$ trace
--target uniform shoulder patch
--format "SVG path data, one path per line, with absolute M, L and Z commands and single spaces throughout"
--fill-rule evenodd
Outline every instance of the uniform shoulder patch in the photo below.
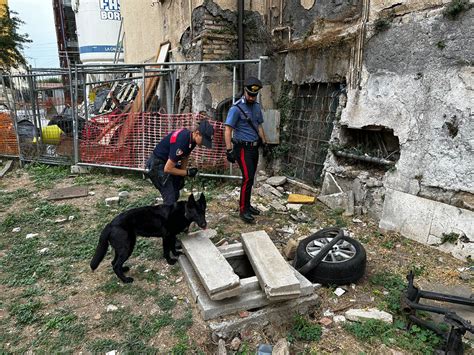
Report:
M 176 151 L 176 156 L 184 155 L 182 154 L 184 153 L 182 149 L 178 148 Z

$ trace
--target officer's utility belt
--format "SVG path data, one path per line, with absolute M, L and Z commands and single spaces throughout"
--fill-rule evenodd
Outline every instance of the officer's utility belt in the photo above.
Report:
M 250 147 L 254 147 L 259 145 L 259 141 L 258 140 L 253 142 L 242 141 L 238 140 L 232 139 L 232 142 L 237 145 Z

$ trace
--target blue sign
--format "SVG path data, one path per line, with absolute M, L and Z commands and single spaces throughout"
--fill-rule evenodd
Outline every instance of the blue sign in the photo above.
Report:
M 116 46 L 100 45 L 90 45 L 88 46 L 80 46 L 79 50 L 81 54 L 86 53 L 115 53 L 116 51 Z M 119 52 L 123 53 L 123 48 L 120 48 Z
M 120 1 L 118 0 L 99 0 L 100 8 L 100 16 L 101 20 L 121 20 L 120 7 Z

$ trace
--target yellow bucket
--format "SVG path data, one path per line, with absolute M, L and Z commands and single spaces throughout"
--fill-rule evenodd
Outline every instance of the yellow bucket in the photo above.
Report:
M 57 145 L 59 144 L 61 140 L 61 136 L 64 132 L 56 125 L 52 125 L 48 126 L 42 127 L 42 142 L 46 144 Z

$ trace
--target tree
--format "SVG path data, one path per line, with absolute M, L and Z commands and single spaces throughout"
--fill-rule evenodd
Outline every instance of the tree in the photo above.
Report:
M 9 8 L 6 4 L 3 13 L 0 17 L 0 65 L 5 71 L 12 67 L 17 69 L 19 65 L 26 65 L 26 60 L 21 52 L 24 48 L 23 44 L 33 42 L 29 39 L 28 34 L 19 34 L 18 31 L 20 25 L 24 23 L 22 20 L 15 16 L 17 13 L 9 10 Z

